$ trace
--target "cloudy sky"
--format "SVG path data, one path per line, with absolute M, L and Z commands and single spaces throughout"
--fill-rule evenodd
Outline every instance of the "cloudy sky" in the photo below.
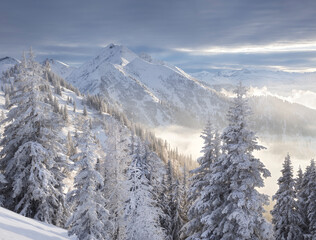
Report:
M 36 52 L 39 60 L 49 57 L 63 61 L 70 64 L 77 65 L 93 57 L 103 47 L 110 43 L 123 44 L 138 53 L 146 52 L 156 58 L 170 62 L 189 72 L 222 68 L 235 69 L 254 67 L 280 69 L 294 71 L 316 71 L 316 0 L 215 0 L 117 0 L 113 1 L 103 0 L 56 0 L 52 1 L 36 0 L 1 0 L 0 15 L 0 57 L 7 56 L 20 57 L 22 51 L 32 46 Z

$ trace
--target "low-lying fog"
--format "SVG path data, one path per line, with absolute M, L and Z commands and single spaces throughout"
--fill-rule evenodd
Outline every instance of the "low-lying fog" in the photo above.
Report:
M 255 156 L 259 158 L 271 172 L 271 176 L 265 180 L 265 187 L 259 190 L 271 196 L 278 190 L 277 180 L 281 174 L 282 164 L 287 153 L 290 153 L 292 161 L 294 173 L 295 177 L 300 165 L 303 171 L 310 162 L 310 160 L 316 156 L 316 140 L 311 138 L 308 139 L 303 137 L 282 137 L 284 138 L 269 136 L 262 136 L 258 135 L 260 144 L 266 147 L 268 149 L 255 152 Z M 178 147 L 179 151 L 192 156 L 194 160 L 201 156 L 200 150 L 201 151 L 203 144 L 202 138 L 200 137 L 202 129 L 194 129 L 177 126 L 171 126 L 167 127 L 159 127 L 154 129 L 156 136 L 167 140 L 172 147 Z

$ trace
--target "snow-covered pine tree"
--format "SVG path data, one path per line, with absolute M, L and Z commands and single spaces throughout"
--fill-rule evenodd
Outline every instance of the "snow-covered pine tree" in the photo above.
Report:
M 64 105 L 64 107 L 62 111 L 63 111 L 62 115 L 63 117 L 63 119 L 67 124 L 68 120 L 69 116 L 68 118 L 68 112 L 67 105 Z
M 183 190 L 184 190 L 182 180 L 181 182 L 177 179 L 176 179 L 173 185 L 172 194 L 172 205 L 171 203 L 172 208 L 171 211 L 172 217 L 171 222 L 172 220 L 172 239 L 174 240 L 178 240 L 180 239 L 181 229 L 186 222 L 186 214 L 184 213 L 185 207 L 184 193 Z
M 153 189 L 152 193 L 153 199 L 157 204 L 156 206 L 160 209 L 159 214 L 159 224 L 160 222 L 159 229 L 163 228 L 164 234 L 164 239 L 168 240 L 169 235 L 167 229 L 162 225 L 160 220 L 162 219 L 166 219 L 166 215 L 164 209 L 162 205 L 163 203 L 160 198 L 161 194 L 161 191 L 163 191 L 164 187 L 162 187 L 165 171 L 165 164 L 164 162 L 156 153 L 149 150 L 149 144 L 150 144 L 147 140 L 144 144 L 144 152 L 143 157 L 147 160 L 147 164 L 149 171 L 148 177 L 149 183 L 152 187 Z
M 207 215 L 203 216 L 202 221 L 204 225 L 202 235 L 202 239 L 216 239 L 226 240 L 230 239 L 239 240 L 256 240 L 271 239 L 271 226 L 266 221 L 262 215 L 264 211 L 263 206 L 268 203 L 268 196 L 261 194 L 256 189 L 264 186 L 264 182 L 262 177 L 266 177 L 270 176 L 270 172 L 266 169 L 261 161 L 253 156 L 252 151 L 264 149 L 257 142 L 257 138 L 253 132 L 248 129 L 247 116 L 251 113 L 245 97 L 246 90 L 240 83 L 235 92 L 237 96 L 233 101 L 227 115 L 229 125 L 223 132 L 221 138 L 223 142 L 222 153 L 219 159 L 212 164 L 211 169 L 210 189 L 206 190 L 210 195 L 210 208 L 211 212 Z
M 86 106 L 84 106 L 83 113 L 84 116 L 87 116 L 87 110 Z
M 130 133 L 127 128 L 121 126 L 113 117 L 107 120 L 106 124 L 112 128 L 106 129 L 106 133 L 107 137 L 105 142 L 106 156 L 103 166 L 104 172 L 102 173 L 105 177 L 106 184 L 104 188 L 105 192 L 109 193 L 107 199 L 107 208 L 109 211 L 111 216 L 111 220 L 114 226 L 113 239 L 126 239 L 126 233 L 124 217 L 124 205 L 128 197 L 129 190 L 126 184 L 127 178 L 126 174 L 128 163 L 130 163 L 131 159 L 129 152 L 129 141 Z
M 53 113 L 51 105 L 47 104 L 44 99 L 47 97 L 47 92 L 41 91 L 42 87 L 48 84 L 43 77 L 43 69 L 34 60 L 34 55 L 31 51 L 27 64 L 27 69 L 20 65 L 19 73 L 14 79 L 15 90 L 11 94 L 11 105 L 13 106 L 9 112 L 7 120 L 9 123 L 5 129 L 1 143 L 2 148 L 1 153 L 2 158 L 0 164 L 4 175 L 8 183 L 1 186 L 1 191 L 5 197 L 5 206 L 10 209 L 28 217 L 34 218 L 38 220 L 57 225 L 63 225 L 64 206 L 63 181 L 64 177 L 60 170 L 64 167 L 65 160 L 62 151 L 61 141 L 58 136 L 61 120 L 58 115 Z
M 67 194 L 67 201 L 74 210 L 67 222 L 66 226 L 69 227 L 68 235 L 76 235 L 80 240 L 103 239 L 105 240 L 112 239 L 113 227 L 110 221 L 110 216 L 108 211 L 105 207 L 106 200 L 101 189 L 104 185 L 104 179 L 99 172 L 95 169 L 96 167 L 97 159 L 101 157 L 98 155 L 99 147 L 95 140 L 90 134 L 88 129 L 85 129 L 81 136 L 77 137 L 81 140 L 79 143 L 81 152 L 77 153 L 70 158 L 75 161 L 75 168 L 79 169 L 74 181 L 74 190 L 73 190 Z
M 181 181 L 180 188 L 179 205 L 180 203 L 179 209 L 181 210 L 180 213 L 180 217 L 182 221 L 181 224 L 181 228 L 179 231 L 179 239 L 183 239 L 187 238 L 186 232 L 184 231 L 183 226 L 188 222 L 188 218 L 187 213 L 188 215 L 189 204 L 187 200 L 188 198 L 188 192 L 187 173 L 186 164 L 184 164 L 183 171 L 183 175 Z
M 310 239 L 315 240 L 316 240 L 316 170 L 315 161 L 311 160 L 310 168 L 310 172 L 308 178 L 308 183 L 307 187 L 309 190 L 309 194 L 307 204 L 307 210 L 308 228 L 308 232 Z
M 215 162 L 219 156 L 220 148 L 220 141 L 218 133 L 214 130 L 210 121 L 208 121 L 205 128 L 200 136 L 204 139 L 204 145 L 202 150 L 203 156 L 198 159 L 199 167 L 191 171 L 192 176 L 190 180 L 191 184 L 188 195 L 188 202 L 190 203 L 190 207 L 188 213 L 188 221 L 183 227 L 182 231 L 185 232 L 188 240 L 195 239 L 200 239 L 203 231 L 203 224 L 201 221 L 201 219 L 209 207 L 205 206 L 210 204 L 209 199 L 209 195 L 202 196 L 201 193 L 204 189 L 210 185 L 210 168 L 213 162 Z
M 0 184 L 4 185 L 8 182 L 5 180 L 5 176 L 4 175 L 0 173 Z M 0 195 L 0 207 L 4 206 L 3 205 L 3 203 L 5 199 L 3 195 L 1 193 Z
M 311 164 L 307 167 L 303 175 L 300 186 L 298 186 L 297 195 L 298 209 L 303 219 L 302 228 L 304 236 L 304 239 L 310 239 L 315 240 L 312 238 L 314 233 L 314 238 L 316 238 L 314 232 L 313 234 L 312 230 L 315 226 L 314 224 L 314 227 L 312 223 L 313 221 L 315 225 L 315 219 L 313 219 L 313 214 L 315 214 L 315 209 L 313 210 L 312 208 L 315 203 L 315 201 L 311 201 L 315 196 L 315 164 L 314 160 L 311 160 Z
M 68 131 L 67 138 L 67 145 L 66 143 L 67 149 L 67 154 L 69 157 L 75 155 L 77 152 L 77 150 L 74 144 L 73 139 L 71 135 L 70 131 Z
M 295 191 L 297 207 L 297 212 L 299 215 L 299 219 L 301 219 L 300 225 L 299 225 L 303 235 L 307 232 L 307 228 L 306 224 L 307 220 L 307 216 L 303 214 L 306 214 L 303 209 L 305 208 L 305 203 L 303 203 L 300 201 L 301 197 L 299 196 L 302 190 L 303 184 L 304 175 L 302 170 L 300 166 L 299 169 L 297 173 L 297 176 L 295 180 Z
M 300 166 L 299 165 L 299 170 L 298 170 L 296 179 L 295 180 L 295 192 L 298 193 L 302 185 L 303 179 L 303 172 Z
M 169 159 L 168 162 L 166 166 L 165 167 L 165 173 L 164 173 L 160 189 L 160 195 L 159 200 L 161 207 L 162 210 L 164 214 L 160 216 L 160 224 L 165 231 L 166 235 L 166 240 L 171 240 L 172 238 L 172 214 L 171 209 L 173 208 L 172 199 L 172 194 L 173 178 L 171 161 Z
M 276 240 L 285 240 L 283 239 L 292 240 L 303 239 L 303 233 L 301 228 L 300 228 L 302 220 L 298 210 L 296 199 L 295 189 L 294 187 L 295 183 L 293 177 L 290 155 L 288 154 L 285 158 L 285 160 L 283 164 L 282 175 L 278 180 L 279 189 L 278 189 L 277 193 L 273 196 L 273 200 L 277 200 L 271 213 L 273 217 L 272 221 L 274 229 L 274 235 Z
M 158 206 L 157 202 L 154 198 L 153 192 L 153 188 L 150 183 L 149 178 L 150 173 L 147 160 L 144 156 L 144 149 L 139 139 L 134 147 L 133 146 L 134 152 L 128 171 L 128 179 L 127 183 L 130 190 L 128 200 L 125 207 L 126 215 L 126 224 L 127 222 L 126 231 L 127 235 L 126 239 L 133 240 L 148 240 L 146 239 L 158 240 L 165 239 L 165 234 L 159 223 L 159 216 L 163 214 L 162 210 Z

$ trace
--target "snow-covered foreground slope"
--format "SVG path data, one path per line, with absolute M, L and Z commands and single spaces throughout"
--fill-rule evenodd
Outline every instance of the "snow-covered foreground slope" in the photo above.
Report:
M 22 216 L 18 214 L 8 210 L 0 207 L 0 239 L 3 240 L 62 240 L 71 239 L 75 240 L 75 237 L 68 237 L 67 230 L 56 227 L 52 225 L 47 224 L 28 218 Z

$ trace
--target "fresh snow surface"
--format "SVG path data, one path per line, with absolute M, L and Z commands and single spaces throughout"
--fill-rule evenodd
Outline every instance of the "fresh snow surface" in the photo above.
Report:
M 0 240 L 62 240 L 71 239 L 75 240 L 75 237 L 68 237 L 67 230 L 63 229 L 25 217 L 4 208 L 0 208 Z

